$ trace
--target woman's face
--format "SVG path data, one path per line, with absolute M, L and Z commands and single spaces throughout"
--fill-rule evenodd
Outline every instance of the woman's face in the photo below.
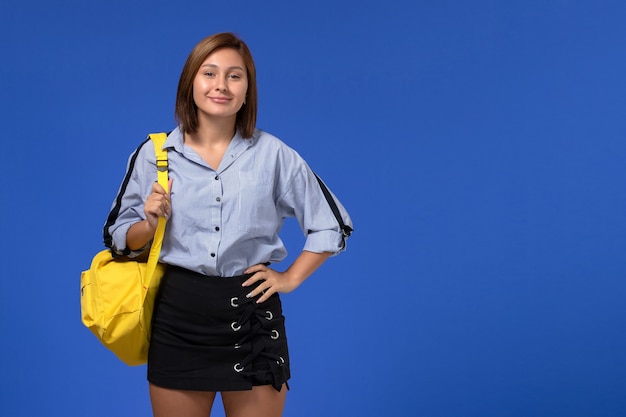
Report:
M 234 123 L 237 113 L 245 102 L 248 87 L 247 72 L 243 59 L 236 49 L 224 48 L 215 51 L 209 55 L 201 65 L 193 83 L 193 98 L 198 110 L 198 119 L 232 118 Z

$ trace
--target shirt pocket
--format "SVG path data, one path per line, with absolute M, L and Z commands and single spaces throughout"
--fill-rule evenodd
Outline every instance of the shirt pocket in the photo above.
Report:
M 238 211 L 239 226 L 238 227 L 240 232 L 251 233 L 257 236 L 265 236 L 270 237 L 277 234 L 280 224 L 277 214 L 276 205 L 274 201 L 272 183 L 269 176 L 257 172 L 245 171 L 239 171 L 239 178 Z

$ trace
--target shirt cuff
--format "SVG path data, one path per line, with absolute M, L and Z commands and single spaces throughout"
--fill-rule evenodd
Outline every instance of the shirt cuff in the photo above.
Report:
M 329 252 L 335 255 L 346 249 L 345 239 L 342 233 L 331 230 L 323 230 L 325 231 L 310 232 L 307 236 L 303 250 L 316 253 Z
M 111 249 L 117 254 L 123 256 L 128 256 L 129 258 L 133 258 L 138 256 L 144 252 L 150 245 L 149 243 L 141 249 L 135 250 L 127 250 L 127 234 L 129 230 L 133 223 L 127 223 L 121 225 L 112 233 L 112 237 L 113 245 Z

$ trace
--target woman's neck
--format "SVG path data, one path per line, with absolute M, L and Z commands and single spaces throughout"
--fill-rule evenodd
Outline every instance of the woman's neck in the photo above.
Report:
M 234 121 L 227 123 L 201 123 L 196 131 L 192 133 L 184 133 L 184 140 L 185 144 L 190 147 L 202 158 L 203 158 L 210 167 L 217 171 L 225 153 L 236 131 Z
M 184 136 L 199 146 L 212 146 L 229 143 L 234 136 L 236 131 L 235 122 L 235 118 L 231 119 L 213 120 L 206 120 L 199 117 L 199 125 L 195 132 Z

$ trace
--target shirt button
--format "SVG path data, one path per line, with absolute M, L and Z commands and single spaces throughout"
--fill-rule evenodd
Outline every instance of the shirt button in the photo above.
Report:
M 215 257 L 217 255 L 215 253 L 211 253 L 210 255 L 211 257 Z
M 221 200 L 220 196 L 219 198 L 218 196 L 216 199 L 217 202 L 220 202 Z
M 214 178 L 215 180 L 219 180 L 219 176 L 215 176 Z
M 219 231 L 221 229 L 219 227 L 215 227 L 215 231 Z

